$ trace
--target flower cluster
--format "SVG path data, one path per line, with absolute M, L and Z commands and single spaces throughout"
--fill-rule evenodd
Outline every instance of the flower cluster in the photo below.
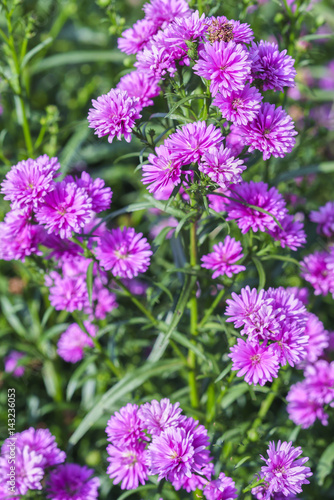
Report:
M 314 424 L 317 418 L 321 421 L 322 425 L 327 425 L 328 421 L 328 415 L 324 410 L 324 406 L 329 404 L 332 407 L 334 407 L 334 362 L 329 363 L 327 360 L 319 360 L 312 364 L 308 364 L 305 369 L 304 373 L 305 379 L 291 386 L 290 390 L 286 398 L 288 402 L 287 410 L 290 418 L 296 425 L 300 425 L 303 428 L 307 428 Z
M 226 488 L 233 496 L 222 496 L 218 498 L 235 498 L 235 488 L 232 479 L 220 477 L 218 480 L 210 482 L 214 469 L 211 456 L 208 450 L 209 440 L 206 429 L 196 421 L 183 415 L 178 403 L 173 404 L 166 398 L 159 402 L 154 400 L 139 407 L 134 404 L 128 404 L 113 415 L 108 422 L 106 432 L 110 443 L 107 448 L 109 465 L 107 471 L 115 484 L 121 483 L 121 489 L 134 489 L 138 487 L 139 483 L 144 484 L 150 475 L 158 475 L 158 481 L 165 479 L 171 482 L 176 490 L 184 489 L 188 492 L 205 488 L 204 494 L 208 500 L 212 498 L 213 490 L 222 491 Z
M 216 245 L 213 246 L 213 252 L 207 255 L 205 255 L 201 258 L 202 262 L 201 266 L 208 269 L 212 269 L 214 272 L 212 276 L 213 279 L 221 275 L 226 275 L 231 278 L 233 274 L 236 274 L 247 269 L 245 266 L 237 264 L 235 263 L 243 257 L 241 243 L 230 236 L 226 236 L 224 243 L 220 242 Z
M 330 292 L 334 298 L 334 246 L 332 245 L 326 250 L 317 251 L 305 257 L 301 263 L 301 276 L 314 287 L 314 295 L 326 295 Z
M 242 328 L 241 334 L 246 336 L 246 340 L 239 338 L 236 345 L 232 346 L 230 357 L 233 361 L 232 370 L 239 370 L 237 376 L 245 376 L 245 381 L 250 384 L 258 384 L 263 385 L 277 376 L 280 365 L 284 366 L 287 362 L 292 366 L 302 361 L 307 355 L 307 347 L 309 336 L 305 328 L 307 319 L 306 310 L 301 301 L 281 287 L 276 289 L 270 288 L 266 291 L 262 289 L 259 293 L 254 289 L 250 290 L 248 286 L 241 290 L 241 294 L 232 293 L 232 299 L 227 300 L 228 307 L 225 314 L 230 317 L 226 320 L 233 323 L 236 328 Z
M 309 484 L 308 477 L 313 475 L 309 467 L 303 465 L 308 461 L 308 457 L 298 458 L 302 453 L 301 447 L 293 447 L 291 442 L 284 442 L 278 441 L 277 446 L 274 442 L 270 442 L 267 452 L 268 458 L 260 457 L 267 464 L 261 467 L 259 478 L 265 480 L 264 484 L 256 487 L 252 489 L 252 494 L 259 500 L 265 500 L 285 498 L 295 498 L 294 495 L 302 492 L 302 485 Z

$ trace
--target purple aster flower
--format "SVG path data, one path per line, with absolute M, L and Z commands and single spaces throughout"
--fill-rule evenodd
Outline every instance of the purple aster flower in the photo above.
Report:
M 298 458 L 302 453 L 301 447 L 293 447 L 291 442 L 284 442 L 278 441 L 276 447 L 274 442 L 269 442 L 269 449 L 267 450 L 268 460 L 261 455 L 261 459 L 265 461 L 266 465 L 261 467 L 260 477 L 270 484 L 269 485 L 265 499 L 270 499 L 274 493 L 283 493 L 286 497 L 290 494 L 296 494 L 302 492 L 302 484 L 309 484 L 307 478 L 313 475 L 309 467 L 303 465 L 308 461 L 308 457 Z
M 44 476 L 44 469 L 42 464 L 43 456 L 31 450 L 26 445 L 23 449 L 15 447 L 15 495 L 26 495 L 29 490 L 42 490 L 42 486 L 41 482 Z M 10 465 L 8 458 L 10 457 L 10 446 L 16 446 L 15 441 L 10 438 L 4 442 L 1 449 L 0 464 L 0 480 L 4 485 L 7 482 L 11 472 Z M 9 497 L 5 497 L 6 500 Z
M 295 251 L 306 243 L 306 236 L 303 223 L 297 220 L 291 215 L 287 214 L 280 222 L 282 229 L 277 225 L 275 229 L 268 232 L 275 240 L 280 242 L 282 248 L 288 247 L 292 250 Z
M 210 89 L 213 97 L 219 92 L 225 97 L 229 95 L 233 91 L 242 90 L 250 72 L 251 67 L 251 63 L 248 57 L 248 54 L 241 44 L 237 44 L 232 41 L 227 43 L 215 41 L 212 45 L 208 42 L 204 44 L 204 49 L 199 51 L 199 59 L 193 68 L 195 73 L 200 76 L 205 78 L 211 82 Z
M 146 19 L 141 19 L 136 22 L 131 28 L 127 29 L 122 33 L 122 37 L 118 39 L 118 48 L 123 52 L 129 55 L 131 54 L 135 54 L 144 49 L 153 36 L 157 31 L 157 26 L 153 22 Z
M 111 416 L 107 424 L 106 431 L 108 439 L 111 443 L 119 448 L 130 446 L 135 446 L 140 440 L 147 441 L 148 439 L 142 430 L 143 427 L 137 405 L 129 403 L 126 406 L 121 408 L 119 412 L 116 411 L 115 414 Z
M 95 346 L 91 338 L 76 324 L 71 324 L 64 333 L 62 333 L 57 345 L 57 351 L 60 357 L 61 357 L 66 361 L 71 363 L 75 363 L 83 359 L 84 355 L 84 348 L 90 347 L 91 348 Z M 96 334 L 96 327 L 92 325 L 85 321 L 84 324 L 88 331 L 90 335 L 94 337 Z
M 251 72 L 251 76 L 253 80 L 259 79 L 261 82 L 261 87 L 265 91 L 271 89 L 275 91 L 284 91 L 284 87 L 295 87 L 295 82 L 296 72 L 294 68 L 294 60 L 287 53 L 287 49 L 280 52 L 277 44 L 261 40 L 258 44 L 253 43 L 250 52 L 257 54 L 256 60 L 253 61 Z
M 306 353 L 306 361 L 310 363 L 315 363 L 319 357 L 323 355 L 326 348 L 328 347 L 329 343 L 328 333 L 325 329 L 323 323 L 319 320 L 317 316 L 311 313 L 307 312 L 306 314 L 307 320 L 305 328 L 306 328 L 306 334 L 309 338 L 308 343 L 306 346 L 307 355 Z
M 276 354 L 281 365 L 283 366 L 289 363 L 292 367 L 304 360 L 307 354 L 306 348 L 309 340 L 308 334 L 304 327 L 297 326 L 296 322 L 291 323 L 287 320 L 285 324 L 283 321 L 279 324 L 280 328 L 280 332 L 271 336 L 274 342 L 271 346 L 272 350 Z M 277 312 L 280 312 L 278 308 Z
M 325 360 L 318 360 L 312 365 L 307 366 L 304 373 L 306 382 L 313 399 L 322 404 L 330 404 L 330 406 L 334 407 L 334 361 L 330 363 Z
M 183 165 L 199 162 L 204 153 L 213 147 L 218 147 L 221 143 L 223 139 L 220 129 L 216 128 L 211 123 L 208 127 L 205 121 L 200 122 L 195 122 L 184 125 L 173 134 L 171 134 L 165 142 L 165 145 L 170 152 L 171 158 Z
M 137 295 L 146 295 L 146 292 L 149 285 L 146 283 L 140 280 L 132 278 L 132 279 L 125 278 L 121 280 L 124 285 L 129 289 L 132 294 Z
M 238 378 L 244 376 L 245 381 L 250 385 L 255 385 L 259 384 L 262 386 L 268 381 L 272 382 L 272 378 L 277 378 L 279 366 L 278 358 L 271 348 L 263 344 L 261 345 L 254 345 L 241 339 L 237 339 L 237 345 L 231 347 L 231 354 L 228 355 L 233 360 L 232 370 L 234 371 L 239 370 L 237 374 Z
M 132 489 L 136 489 L 140 482 L 143 486 L 148 476 L 148 470 L 146 463 L 147 451 L 145 450 L 146 444 L 145 442 L 140 442 L 132 447 L 124 447 L 119 448 L 109 444 L 107 450 L 109 456 L 107 459 L 110 463 L 107 470 L 107 474 L 113 479 L 113 483 L 117 484 L 121 482 L 121 489 L 131 490 Z
M 23 450 L 26 447 L 37 454 L 42 456 L 41 466 L 45 468 L 59 464 L 65 461 L 66 457 L 66 453 L 60 450 L 57 445 L 55 438 L 48 429 L 35 429 L 31 426 L 29 429 L 17 434 L 16 447 Z
M 77 464 L 68 463 L 59 466 L 51 472 L 46 484 L 47 498 L 51 500 L 96 500 L 98 497 L 98 488 L 100 485 L 100 480 L 96 477 L 92 477 L 94 471 L 85 466 L 81 466 Z
M 226 210 L 226 206 L 229 202 L 229 199 L 214 193 L 220 193 L 225 195 L 229 197 L 231 196 L 231 194 L 230 190 L 226 189 L 218 188 L 217 190 L 213 191 L 214 192 L 208 195 L 207 196 L 209 203 L 209 208 L 219 213 L 221 212 L 225 212 Z
M 226 320 L 228 322 L 234 322 L 235 328 L 239 328 L 249 323 L 251 316 L 259 311 L 264 301 L 265 290 L 261 289 L 259 294 L 255 288 L 251 290 L 249 286 L 247 286 L 241 290 L 241 294 L 239 296 L 234 292 L 231 293 L 232 298 L 226 301 L 228 305 L 225 314 L 231 317 Z M 241 333 L 245 332 L 242 329 Z
M 319 208 L 319 211 L 311 211 L 310 216 L 310 220 L 318 224 L 317 229 L 318 234 L 324 234 L 325 236 L 330 237 L 334 234 L 334 202 L 327 202 L 325 205 Z
M 111 204 L 112 194 L 110 187 L 105 187 L 105 181 L 99 178 L 92 179 L 87 172 L 82 172 L 81 177 L 76 179 L 69 175 L 63 180 L 67 183 L 75 183 L 79 188 L 83 188 L 90 199 L 92 204 L 92 210 L 96 213 L 109 209 Z
M 174 478 L 172 484 L 176 491 L 180 490 L 181 488 L 185 490 L 189 493 L 198 489 L 202 490 L 211 478 L 211 477 L 214 472 L 214 466 L 212 462 L 204 466 L 201 472 L 201 476 L 192 473 L 191 477 L 184 476 L 178 479 Z
M 220 109 L 223 118 L 239 125 L 245 125 L 256 117 L 260 109 L 263 97 L 257 89 L 247 84 L 242 90 L 234 91 L 229 95 L 225 97 L 219 93 L 216 96 L 212 104 Z
M 93 288 L 92 299 L 94 303 L 94 310 L 91 319 L 95 319 L 94 318 L 102 320 L 106 318 L 107 314 L 108 314 L 118 307 L 118 304 L 116 300 L 116 295 L 112 293 L 105 287 L 96 286 L 96 278 L 93 284 Z
M 214 279 L 222 275 L 227 275 L 230 279 L 233 274 L 237 274 L 242 271 L 246 270 L 246 266 L 234 264 L 243 257 L 242 247 L 240 242 L 229 236 L 226 236 L 224 243 L 220 242 L 213 246 L 213 252 L 207 255 L 205 255 L 201 258 L 202 262 L 201 266 L 207 269 L 211 269 L 214 271 L 212 278 Z
M 244 136 L 244 144 L 249 146 L 248 152 L 252 152 L 256 149 L 262 151 L 264 160 L 268 160 L 271 156 L 283 158 L 286 154 L 291 152 L 296 142 L 294 138 L 297 133 L 294 128 L 294 124 L 290 116 L 279 106 L 277 109 L 274 104 L 262 103 L 260 110 L 255 119 L 245 125 L 239 126 L 240 133 Z
M 232 500 L 237 498 L 237 490 L 235 487 L 235 482 L 231 478 L 226 476 L 224 473 L 220 473 L 218 479 L 210 481 L 204 489 L 203 493 L 207 500 Z
M 168 34 L 169 41 L 182 46 L 185 41 L 194 41 L 200 39 L 202 39 L 208 28 L 208 27 L 205 21 L 205 14 L 199 15 L 199 11 L 197 10 L 187 17 L 177 17 L 170 26 L 169 35 Z M 185 49 L 187 52 L 187 46 L 185 43 Z
M 220 16 L 216 18 L 212 17 L 207 19 L 208 26 L 208 38 L 211 43 L 215 41 L 222 41 L 226 42 L 233 41 L 236 43 L 241 43 L 246 44 L 251 43 L 254 38 L 253 32 L 249 25 L 245 23 L 239 23 L 241 21 L 229 20 L 224 16 Z
M 145 18 L 151 21 L 158 27 L 164 28 L 176 18 L 188 17 L 191 13 L 189 6 L 186 0 L 151 0 L 151 3 L 145 3 L 143 9 L 145 13 Z
M 159 402 L 153 399 L 150 403 L 146 403 L 141 406 L 138 411 L 138 418 L 140 419 L 142 428 L 145 428 L 149 434 L 159 436 L 165 429 L 172 427 L 178 427 L 180 420 L 180 415 L 183 411 L 179 407 L 179 403 L 172 404 L 168 398 L 164 398 Z
M 286 291 L 292 294 L 305 305 L 307 305 L 309 301 L 309 292 L 307 288 L 303 287 L 288 287 L 287 286 Z
M 89 127 L 95 129 L 95 133 L 100 138 L 107 135 L 109 144 L 113 142 L 115 135 L 119 141 L 123 133 L 126 142 L 131 142 L 131 133 L 137 119 L 142 118 L 137 109 L 138 102 L 138 98 L 129 97 L 126 91 L 116 89 L 111 89 L 108 94 L 100 96 L 96 100 L 92 100 L 93 108 L 90 109 L 88 115 Z
M 149 235 L 151 239 L 155 239 L 161 232 L 164 228 L 169 227 L 171 228 L 169 232 L 166 235 L 166 239 L 171 239 L 175 231 L 175 229 L 178 225 L 178 220 L 173 217 L 169 217 L 163 219 L 156 224 L 155 224 L 151 227 Z
M 77 233 L 90 221 L 92 214 L 92 201 L 88 196 L 84 188 L 80 188 L 74 183 L 67 183 L 63 181 L 56 184 L 54 190 L 45 196 L 44 203 L 36 212 L 36 218 L 39 223 L 44 225 L 49 233 L 59 234 L 61 238 L 71 238 L 73 232 Z
M 6 373 L 12 373 L 13 376 L 17 378 L 22 377 L 25 371 L 25 367 L 20 365 L 18 365 L 19 360 L 23 358 L 26 355 L 23 353 L 12 349 L 4 359 L 4 368 Z
M 101 266 L 106 270 L 111 270 L 113 275 L 123 278 L 132 278 L 136 276 L 140 273 L 146 272 L 149 266 L 152 252 L 146 238 L 142 238 L 142 233 L 136 233 L 133 228 L 124 227 L 122 231 L 120 228 L 109 230 L 101 237 L 95 251 L 96 256 L 99 261 Z
M 160 88 L 157 81 L 151 78 L 148 74 L 140 72 L 136 70 L 123 76 L 120 80 L 116 87 L 121 90 L 126 91 L 130 97 L 138 98 L 138 103 L 139 111 L 143 108 L 154 104 L 152 98 L 158 96 L 160 92 Z
M 44 242 L 46 234 L 43 228 L 33 224 L 32 219 L 33 216 L 31 210 L 29 209 L 18 209 L 12 210 L 6 214 L 5 221 L 0 224 L 0 258 L 7 261 L 12 260 L 21 260 L 24 262 L 26 257 L 32 254 L 38 255 L 42 255 L 42 251 L 37 247 Z
M 255 232 L 259 231 L 275 230 L 277 224 L 272 216 L 274 216 L 279 221 L 283 220 L 287 213 L 284 200 L 282 196 L 274 186 L 268 190 L 268 185 L 262 182 L 258 182 L 250 181 L 249 183 L 245 182 L 235 186 L 231 192 L 231 196 L 236 199 L 240 199 L 240 203 L 231 199 L 228 206 L 228 215 L 227 220 L 237 220 L 237 224 L 243 234 L 247 233 L 251 229 Z M 270 213 L 271 215 L 258 211 L 254 208 L 246 206 L 242 202 L 258 207 Z
M 24 160 L 11 168 L 1 185 L 1 193 L 5 194 L 4 199 L 12 202 L 12 208 L 19 208 L 38 207 L 43 201 L 45 195 L 54 189 L 54 178 L 58 175 L 56 172 L 60 167 L 57 158 L 50 158 L 46 155 L 42 155 L 35 160 L 32 159 Z
M 301 277 L 307 281 L 313 286 L 315 295 L 327 295 L 329 291 L 332 291 L 334 287 L 334 272 L 328 268 L 328 261 L 329 253 L 325 251 L 317 251 L 305 257 L 301 263 Z
M 181 478 L 184 476 L 191 477 L 193 472 L 200 472 L 200 469 L 193 470 L 194 458 L 193 436 L 182 428 L 176 427 L 169 427 L 158 436 L 153 436 L 152 442 L 148 448 L 148 456 L 147 463 L 150 469 L 150 475 L 159 474 L 158 481 L 165 478 L 171 481 Z
M 232 184 L 236 184 L 242 181 L 241 174 L 246 168 L 246 167 L 241 159 L 234 158 L 231 153 L 231 150 L 222 145 L 218 148 L 216 147 L 212 147 L 206 152 L 204 154 L 199 165 L 199 170 L 208 176 L 213 181 L 217 183 L 221 188 L 226 189 Z
M 175 60 L 172 54 L 163 46 L 158 46 L 154 43 L 152 43 L 137 55 L 137 61 L 133 64 L 140 72 L 147 73 L 149 77 L 156 80 L 163 79 L 162 77 L 168 72 L 172 78 L 176 71 Z
M 237 156 L 243 151 L 244 145 L 244 138 L 238 126 L 232 124 L 230 127 L 230 131 L 225 140 L 226 140 L 226 146 L 231 149 L 231 153 L 235 156 Z
M 82 310 L 89 306 L 89 300 L 86 281 L 86 275 L 61 276 L 57 271 L 51 271 L 50 274 L 45 276 L 45 284 L 49 289 L 49 299 L 52 306 L 57 310 L 67 310 L 68 312 L 72 312 L 76 310 Z
M 287 411 L 291 420 L 297 425 L 300 425 L 303 429 L 310 428 L 318 418 L 324 426 L 328 425 L 328 415 L 324 411 L 323 404 L 316 399 L 310 390 L 306 381 L 304 380 L 291 386 L 288 394 L 286 398 L 288 402 Z
M 164 144 L 156 148 L 156 155 L 149 154 L 148 159 L 150 163 L 142 166 L 143 173 L 143 177 L 142 181 L 144 185 L 151 184 L 148 188 L 149 192 L 154 193 L 162 190 L 171 183 L 175 186 L 181 182 L 181 165 L 180 161 L 175 160 L 170 157 L 170 151 Z

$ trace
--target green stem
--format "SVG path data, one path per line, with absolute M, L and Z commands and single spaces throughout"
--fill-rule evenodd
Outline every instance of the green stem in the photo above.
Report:
M 279 378 L 276 378 L 273 383 L 271 389 L 271 391 L 267 396 L 262 402 L 260 408 L 257 418 L 254 421 L 251 427 L 251 429 L 257 429 L 258 427 L 262 422 L 266 416 L 273 402 L 278 394 L 278 390 L 281 382 Z
M 140 311 L 144 313 L 147 318 L 151 321 L 151 323 L 157 326 L 159 325 L 159 322 L 145 306 L 134 296 L 131 292 L 119 279 L 114 277 L 114 280 L 118 285 L 125 293 L 137 307 Z
M 84 324 L 84 323 L 78 314 L 75 311 L 71 313 L 73 317 L 81 329 L 87 334 L 94 344 L 95 349 L 96 349 L 103 358 L 107 365 L 111 371 L 116 377 L 120 379 L 122 376 L 122 374 L 118 367 L 117 368 L 105 352 L 102 347 L 98 339 L 90 334 Z
M 198 390 L 196 380 L 196 356 L 193 351 L 189 350 L 188 357 L 188 364 L 190 371 L 189 370 L 188 380 L 190 392 L 190 401 L 193 408 L 199 408 L 199 401 Z M 193 337 L 198 335 L 198 307 L 196 295 L 196 289 L 193 289 L 189 303 L 190 313 L 190 335 Z M 193 222 L 190 227 L 190 263 L 191 267 L 196 267 L 197 263 L 197 251 L 196 228 L 196 222 Z
M 216 296 L 209 309 L 206 311 L 204 316 L 198 326 L 199 329 L 203 327 L 204 326 L 206 322 L 219 304 L 221 300 L 225 293 L 226 289 L 224 288 L 222 288 Z

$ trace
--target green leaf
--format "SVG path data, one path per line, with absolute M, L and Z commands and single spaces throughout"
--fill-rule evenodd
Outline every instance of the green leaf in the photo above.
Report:
M 60 154 L 59 161 L 61 165 L 61 172 L 65 175 L 72 163 L 72 161 L 77 159 L 78 155 L 78 151 L 85 140 L 86 140 L 90 133 L 90 130 L 87 125 L 87 119 L 77 124 L 75 132 L 72 136 L 68 141 L 66 145 Z
M 7 297 L 3 296 L 1 296 L 0 300 L 3 314 L 10 325 L 17 334 L 23 337 L 26 337 L 27 332 L 25 327 L 24 327 L 16 314 L 16 310 L 11 303 Z
M 148 358 L 149 362 L 157 362 L 161 358 L 167 347 L 171 336 L 176 327 L 181 319 L 189 298 L 189 296 L 196 282 L 197 278 L 196 276 L 191 276 L 191 277 L 187 275 L 180 295 L 168 329 L 163 338 L 159 335 Z
M 196 354 L 198 358 L 202 359 L 204 361 L 208 361 L 207 357 L 205 355 L 197 346 L 197 345 L 192 343 L 185 335 L 180 333 L 180 332 L 175 331 L 171 333 L 171 338 L 183 346 L 192 351 Z
M 232 365 L 232 363 L 231 361 L 216 379 L 215 379 L 214 383 L 217 383 L 221 380 L 229 373 L 230 373 Z
M 224 396 L 222 400 L 221 405 L 222 409 L 227 409 L 234 401 L 247 392 L 248 392 L 248 384 L 244 382 L 241 383 L 233 386 L 232 386 Z
M 101 62 L 111 62 L 115 64 L 121 64 L 124 60 L 124 54 L 123 54 L 117 50 L 105 51 L 98 50 L 92 51 L 81 51 L 63 52 L 44 59 L 31 67 L 30 74 L 37 74 L 41 72 L 47 72 L 54 67 L 77 64 Z
M 276 260 L 280 260 L 284 262 L 287 262 L 292 263 L 298 266 L 299 266 L 302 264 L 293 258 L 288 256 L 278 255 L 268 255 L 270 256 L 266 256 L 262 257 L 262 260 L 272 260 L 272 259 Z
M 36 46 L 27 53 L 24 57 L 21 63 L 21 69 L 23 69 L 32 58 L 38 53 L 53 42 L 53 38 L 52 37 L 48 37 L 48 38 Z
M 327 162 L 323 162 L 316 165 L 311 165 L 297 169 L 285 172 L 280 175 L 274 180 L 274 184 L 276 185 L 282 182 L 298 177 L 302 177 L 310 174 L 317 173 L 330 173 L 334 172 L 334 161 Z
M 173 115 L 177 108 L 178 108 L 184 104 L 185 103 L 192 100 L 193 99 L 203 99 L 208 97 L 207 95 L 201 94 L 194 94 L 185 97 L 179 101 L 174 105 L 166 116 L 166 118 L 172 117 L 170 116 Z
M 253 256 L 252 255 L 252 260 L 254 263 L 256 267 L 258 272 L 259 278 L 258 292 L 260 292 L 265 286 L 266 279 L 266 275 L 262 264 L 260 260 Z
M 195 213 L 194 211 L 191 211 L 183 217 L 178 224 L 175 231 L 175 237 L 176 239 L 179 234 L 179 233 L 184 225 Z
M 70 401 L 75 391 L 80 384 L 80 379 L 90 364 L 95 362 L 98 357 L 97 355 L 93 355 L 86 358 L 85 358 L 83 362 L 77 367 L 72 376 L 71 376 L 67 386 L 66 393 L 66 401 Z
M 117 500 L 124 500 L 130 496 L 136 494 L 139 492 L 148 490 L 153 489 L 157 490 L 157 485 L 153 484 L 150 485 L 140 486 L 134 490 L 125 491 L 121 496 L 119 496 Z
M 132 371 L 126 375 L 116 384 L 104 394 L 91 411 L 86 415 L 73 434 L 68 442 L 72 445 L 75 445 L 104 413 L 104 412 L 109 411 L 112 406 L 116 404 L 119 400 L 139 387 L 150 378 L 162 375 L 166 376 L 169 371 L 173 372 L 181 369 L 184 365 L 178 360 L 173 359 L 166 361 L 160 361 L 157 363 L 146 363 L 139 368 Z
M 94 262 L 92 259 L 92 261 L 89 265 L 87 271 L 87 288 L 89 299 L 90 306 L 92 307 L 92 302 L 93 284 L 93 276 Z
M 321 487 L 323 485 L 326 478 L 332 472 L 334 463 L 334 442 L 327 447 L 321 456 L 317 467 L 317 477 L 318 483 Z
M 235 465 L 234 469 L 236 469 L 242 465 L 244 463 L 250 458 L 252 458 L 251 456 L 247 456 L 243 458 Z

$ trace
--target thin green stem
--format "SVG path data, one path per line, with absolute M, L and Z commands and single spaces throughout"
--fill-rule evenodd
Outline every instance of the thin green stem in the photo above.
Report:
M 199 329 L 203 327 L 218 305 L 225 293 L 226 289 L 224 288 L 222 288 L 216 296 L 209 309 L 207 309 L 204 316 L 198 326 Z
M 123 283 L 117 278 L 113 278 L 114 280 L 118 285 L 125 293 L 137 307 L 140 311 L 144 313 L 147 318 L 151 321 L 151 323 L 158 327 L 159 323 L 159 322 L 145 306 L 139 301 Z
M 279 378 L 276 378 L 273 383 L 271 388 L 271 392 L 269 392 L 265 399 L 262 401 L 259 412 L 257 417 L 254 421 L 251 427 L 251 429 L 255 429 L 255 431 L 262 422 L 266 416 L 273 402 L 277 396 L 278 394 L 278 390 L 281 382 Z

